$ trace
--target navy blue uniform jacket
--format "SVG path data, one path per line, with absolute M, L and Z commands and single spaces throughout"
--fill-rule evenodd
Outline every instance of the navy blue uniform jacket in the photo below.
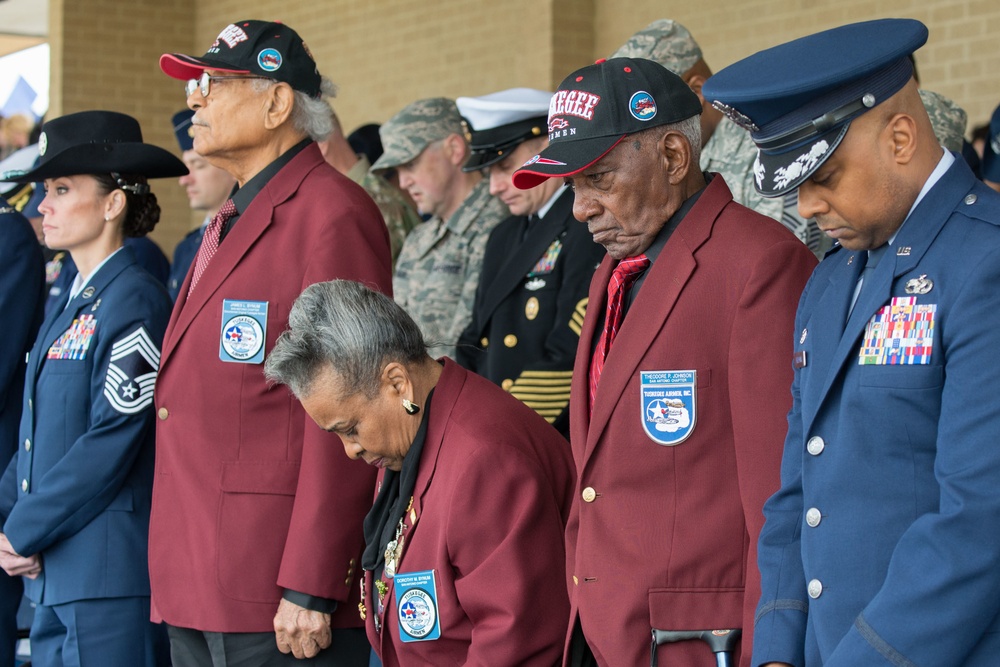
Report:
M 943 665 L 1000 665 L 1000 374 L 994 365 L 1000 341 L 1000 197 L 977 181 L 960 157 L 931 189 L 903 224 L 845 325 L 845 319 L 864 255 L 843 249 L 830 253 L 816 270 L 802 296 L 796 320 L 795 351 L 807 364 L 795 371 L 792 407 L 783 457 L 781 490 L 765 504 L 766 521 L 758 548 L 763 590 L 755 627 L 753 665 L 774 661 L 829 667 Z M 888 327 L 882 308 L 896 305 L 888 320 L 913 332 L 921 327 L 931 342 L 929 350 L 898 337 L 888 345 L 903 354 L 883 358 L 904 363 L 874 363 L 886 341 L 876 342 L 870 360 L 860 354 L 868 322 Z
M 26 556 L 41 553 L 43 572 L 36 580 L 25 580 L 25 593 L 38 604 L 53 605 L 84 599 L 149 595 L 147 544 L 153 469 L 153 390 L 159 363 L 159 349 L 172 305 L 162 285 L 136 264 L 132 251 L 127 246 L 110 258 L 65 310 L 66 294 L 43 324 L 29 358 L 19 438 L 19 450 L 0 482 L 0 516 L 4 521 L 3 531 L 17 552 Z

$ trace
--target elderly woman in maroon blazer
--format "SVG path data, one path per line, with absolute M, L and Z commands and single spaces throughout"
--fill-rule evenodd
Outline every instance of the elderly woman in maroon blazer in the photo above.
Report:
M 360 611 L 367 624 L 368 636 L 385 665 L 553 665 L 559 663 L 568 620 L 563 532 L 574 481 L 568 444 L 537 414 L 499 388 L 448 360 L 433 361 L 418 327 L 394 301 L 355 282 L 335 281 L 311 285 L 290 310 L 289 329 L 280 337 L 264 368 L 269 378 L 289 386 L 318 425 L 341 436 L 347 455 L 380 468 L 379 491 L 365 522 L 364 578 Z

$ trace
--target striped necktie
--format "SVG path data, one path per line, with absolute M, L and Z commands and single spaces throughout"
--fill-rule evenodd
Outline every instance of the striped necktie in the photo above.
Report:
M 649 258 L 644 254 L 621 260 L 614 270 L 608 285 L 607 292 L 608 296 L 604 328 L 593 355 L 590 367 L 590 404 L 592 409 L 599 381 L 607 355 L 624 319 L 624 299 L 633 284 L 650 264 Z
M 195 287 L 219 247 L 222 229 L 228 220 L 235 216 L 238 209 L 230 198 L 223 205 L 210 222 L 204 232 L 203 239 L 196 258 L 194 270 L 188 293 L 189 298 Z

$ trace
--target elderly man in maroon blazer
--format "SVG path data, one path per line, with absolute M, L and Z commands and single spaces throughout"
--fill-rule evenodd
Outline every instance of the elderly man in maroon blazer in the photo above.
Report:
M 165 54 L 159 64 L 167 75 L 188 81 L 187 104 L 193 110 L 194 150 L 237 178 L 237 188 L 207 228 L 201 249 L 183 284 L 166 333 L 155 398 L 158 417 L 156 475 L 150 533 L 150 566 L 153 618 L 168 623 L 174 665 L 361 665 L 367 664 L 368 647 L 357 614 L 359 561 L 363 547 L 362 523 L 374 489 L 374 470 L 344 459 L 338 438 L 317 428 L 286 391 L 268 386 L 261 362 L 284 327 L 293 301 L 308 284 L 340 277 L 359 280 L 389 294 L 391 285 L 389 239 L 378 209 L 365 192 L 326 164 L 315 142 L 331 131 L 330 82 L 320 76 L 308 48 L 294 31 L 279 23 L 240 21 L 226 27 L 203 58 Z
M 565 177 L 575 189 L 574 214 L 609 252 L 592 281 L 571 390 L 571 441 L 577 469 L 577 487 L 566 536 L 571 611 L 566 660 L 571 665 L 649 665 L 652 630 L 694 631 L 743 629 L 740 663 L 747 666 L 759 580 L 755 558 L 764 502 L 777 487 L 792 371 L 792 322 L 798 298 L 816 260 L 783 226 L 735 203 L 723 177 L 698 170 L 700 102 L 682 80 L 650 60 L 616 58 L 571 73 L 553 97 L 549 115 L 550 147 L 527 162 L 513 177 L 516 187 L 530 187 L 549 177 Z M 671 665 L 715 665 L 710 646 L 695 639 L 653 647 L 653 657 Z

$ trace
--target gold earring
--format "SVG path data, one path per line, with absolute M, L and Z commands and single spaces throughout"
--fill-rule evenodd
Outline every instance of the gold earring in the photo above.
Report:
M 409 415 L 416 415 L 420 410 L 420 406 L 417 405 L 409 400 L 404 398 L 402 402 L 404 409 Z

